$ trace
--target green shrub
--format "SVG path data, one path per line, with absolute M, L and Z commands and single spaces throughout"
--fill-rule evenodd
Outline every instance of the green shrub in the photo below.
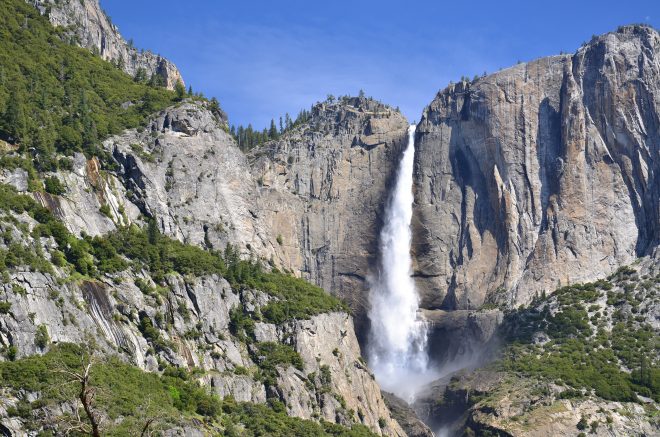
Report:
M 14 361 L 16 358 L 18 351 L 16 346 L 12 345 L 9 345 L 5 350 L 5 355 L 9 361 Z
M 11 307 L 11 303 L 9 302 L 0 302 L 0 314 L 8 314 L 10 311 Z
M 45 179 L 44 182 L 45 189 L 47 193 L 55 195 L 61 195 L 66 192 L 66 188 L 58 178 L 54 176 L 52 176 Z
M 334 311 L 348 312 L 348 307 L 339 300 L 327 293 L 321 288 L 301 279 L 275 272 L 263 274 L 255 283 L 255 287 L 266 292 L 277 299 L 271 301 L 261 309 L 264 320 L 272 323 L 279 324 L 292 319 L 307 319 L 316 314 Z
M 38 348 L 42 350 L 49 344 L 50 340 L 47 329 L 45 325 L 39 325 L 37 328 L 34 339 L 35 344 Z
M 281 409 L 279 401 L 268 401 L 272 405 L 276 405 L 274 409 L 268 406 L 246 403 L 235 403 L 225 398 L 223 405 L 226 422 L 226 435 L 231 435 L 227 430 L 236 430 L 241 427 L 246 435 L 277 437 L 302 436 L 337 437 L 370 437 L 375 436 L 368 428 L 362 425 L 353 425 L 349 428 L 340 425 L 322 421 L 320 423 L 287 416 Z
M 236 366 L 233 370 L 234 374 L 239 375 L 246 375 L 249 373 L 247 368 L 246 368 L 243 366 Z
M 303 366 L 303 361 L 299 354 L 290 346 L 281 343 L 271 342 L 262 342 L 257 344 L 257 354 L 259 361 L 259 366 L 263 369 L 273 370 L 276 366 L 283 365 L 291 365 L 302 371 Z
M 264 342 L 260 343 L 256 343 L 256 350 L 252 353 L 252 357 L 259 367 L 262 374 L 264 383 L 268 386 L 275 386 L 278 374 L 277 367 L 282 366 L 286 367 L 291 365 L 302 371 L 303 367 L 303 362 L 301 357 L 292 347 L 280 343 L 270 342 Z
M 110 207 L 108 204 L 104 204 L 99 208 L 99 212 L 105 216 L 111 219 L 112 219 L 112 215 Z

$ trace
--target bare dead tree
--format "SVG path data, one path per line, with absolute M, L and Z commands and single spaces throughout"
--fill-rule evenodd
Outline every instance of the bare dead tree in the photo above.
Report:
M 75 416 L 72 421 L 67 427 L 65 431 L 67 435 L 76 430 L 87 433 L 94 437 L 100 437 L 103 418 L 103 414 L 95 408 L 95 399 L 98 391 L 90 382 L 93 367 L 98 361 L 92 353 L 87 354 L 85 353 L 81 355 L 81 365 L 80 369 L 73 369 L 63 364 L 59 365 L 55 371 L 67 378 L 66 383 L 72 383 L 78 385 L 77 400 L 81 403 L 87 419 L 89 423 L 86 423 L 80 416 L 78 408 L 75 409 Z
M 139 409 L 140 415 L 144 417 L 145 422 L 141 430 L 140 437 L 150 437 L 155 434 L 153 433 L 158 431 L 158 427 L 160 422 L 166 417 L 162 412 L 158 412 L 157 406 L 154 406 L 150 397 L 149 397 L 144 405 Z M 157 412 L 153 412 L 153 407 L 157 408 Z
M 68 400 L 64 403 L 72 406 L 72 413 L 63 415 L 52 419 L 59 435 L 67 435 L 81 433 L 95 437 L 99 437 L 106 432 L 109 425 L 108 412 L 103 409 L 113 401 L 114 397 L 111 389 L 95 385 L 94 376 L 99 370 L 99 366 L 108 363 L 103 355 L 99 354 L 93 339 L 81 343 L 80 361 L 76 360 L 66 362 L 62 360 L 55 362 L 52 371 L 61 376 L 59 385 L 53 388 L 61 392 L 62 398 Z M 168 417 L 161 406 L 149 396 L 142 400 L 129 419 L 130 435 L 145 437 L 151 437 L 157 435 L 163 428 L 168 421 Z

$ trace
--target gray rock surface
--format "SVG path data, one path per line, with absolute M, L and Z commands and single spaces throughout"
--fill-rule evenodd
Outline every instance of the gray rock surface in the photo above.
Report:
M 226 123 L 220 114 L 212 113 L 203 103 L 185 102 L 158 113 L 145 129 L 129 130 L 104 142 L 104 146 L 120 164 L 119 177 L 130 194 L 129 199 L 146 215 L 157 219 L 162 232 L 183 242 L 216 249 L 224 249 L 227 243 L 237 246 L 244 255 L 252 254 L 267 260 L 277 255 L 278 246 L 262 216 L 256 182 L 250 171 L 246 158 L 227 131 Z
M 382 212 L 401 152 L 406 144 L 407 121 L 399 112 L 374 100 L 358 97 L 317 104 L 313 109 L 311 120 L 283 136 L 280 140 L 269 143 L 252 151 L 249 156 L 253 175 L 260 183 L 259 194 L 261 201 L 259 210 L 270 230 L 271 236 L 281 236 L 282 265 L 346 300 L 354 311 L 358 322 L 362 323 L 368 302 L 368 278 L 373 271 L 378 253 L 378 237 L 382 221 Z
M 17 168 L 12 171 L 4 169 L 0 172 L 0 182 L 13 186 L 17 191 L 23 193 L 28 191 L 28 176 L 27 171 L 21 168 Z
M 88 159 L 81 153 L 76 153 L 72 160 L 73 166 L 72 171 L 60 171 L 53 176 L 60 178 L 67 190 L 64 194 L 57 196 L 42 192 L 32 193 L 36 200 L 53 212 L 55 216 L 63 221 L 71 232 L 79 236 L 82 232 L 92 236 L 101 235 L 114 230 L 118 226 L 127 225 L 137 220 L 140 213 L 139 209 L 126 198 L 126 190 L 116 175 L 102 170 L 99 162 L 96 158 Z M 108 215 L 101 212 L 103 206 L 107 207 Z
M 462 310 L 445 311 L 441 310 L 423 310 L 422 312 L 428 323 L 428 347 L 431 352 L 431 359 L 437 365 L 464 366 L 473 365 L 479 362 L 483 354 L 489 351 L 489 344 L 495 335 L 503 317 L 502 311 L 495 309 L 478 311 Z
M 120 281 L 75 281 L 63 283 L 59 271 L 51 274 L 24 271 L 11 274 L 8 282 L 0 285 L 0 299 L 11 304 L 9 313 L 0 317 L 0 347 L 15 346 L 19 357 L 46 352 L 35 344 L 35 334 L 39 326 L 45 326 L 51 343 L 65 342 L 82 343 L 92 337 L 106 354 L 115 354 L 147 371 L 158 371 L 157 360 L 184 368 L 197 368 L 203 370 L 200 380 L 221 396 L 232 396 L 239 401 L 266 403 L 266 387 L 258 377 L 256 364 L 250 358 L 246 345 L 231 335 L 229 328 L 230 312 L 261 292 L 233 290 L 225 280 L 215 275 L 193 279 L 171 274 L 167 279 L 167 293 L 160 295 L 144 295 L 127 275 Z M 284 335 L 303 359 L 304 365 L 302 371 L 290 366 L 280 366 L 276 385 L 277 395 L 285 404 L 290 415 L 310 419 L 321 417 L 329 421 L 347 424 L 360 423 L 383 435 L 404 436 L 404 432 L 392 418 L 373 376 L 363 363 L 351 317 L 344 313 L 328 313 L 274 327 Z M 140 332 L 140 320 L 148 316 L 168 348 L 156 351 Z M 0 421 L 9 424 L 4 415 L 11 399 L 0 399 Z M 329 377 L 319 384 L 322 368 L 327 368 Z M 385 421 L 385 429 L 380 429 L 380 418 Z M 260 296 L 255 302 L 268 302 Z
M 160 77 L 164 85 L 172 90 L 178 81 L 183 82 L 183 78 L 175 65 L 167 59 L 148 51 L 139 50 L 134 47 L 122 37 L 116 25 L 111 22 L 108 16 L 101 7 L 98 0 L 26 0 L 38 8 L 41 13 L 47 15 L 51 23 L 55 26 L 67 28 L 70 36 L 75 43 L 92 51 L 99 54 L 103 59 L 113 62 L 131 76 L 135 76 L 139 69 L 144 69 L 147 80 L 154 75 Z
M 659 133 L 660 35 L 651 27 L 629 26 L 593 39 L 572 55 L 554 56 L 519 65 L 469 83 L 463 81 L 440 92 L 424 112 L 418 130 L 415 175 L 414 249 L 416 280 L 422 292 L 422 306 L 431 309 L 475 309 L 485 302 L 513 306 L 529 302 L 536 293 L 553 291 L 558 285 L 593 280 L 649 252 L 660 240 L 660 163 Z
M 401 151 L 405 145 L 407 122 L 400 113 L 374 100 L 363 98 L 349 98 L 338 102 L 318 104 L 313 108 L 311 120 L 284 134 L 280 139 L 256 148 L 246 158 L 227 131 L 226 123 L 221 114 L 214 114 L 203 103 L 188 101 L 157 114 L 145 129 L 129 130 L 104 142 L 105 149 L 112 153 L 120 166 L 117 176 L 124 186 L 121 192 L 127 196 L 125 209 L 133 205 L 146 215 L 157 219 L 162 232 L 187 243 L 223 250 L 227 243 L 237 246 L 243 255 L 270 260 L 278 266 L 319 285 L 350 303 L 361 328 L 367 304 L 368 278 L 372 273 L 378 253 L 377 238 L 381 224 L 381 214 Z
M 390 393 L 384 392 L 383 393 L 384 398 L 393 416 L 405 431 L 408 437 L 434 437 L 435 435 L 429 427 L 421 421 L 408 403 Z

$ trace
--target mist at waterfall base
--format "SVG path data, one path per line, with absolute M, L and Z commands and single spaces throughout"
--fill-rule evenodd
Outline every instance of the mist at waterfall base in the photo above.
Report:
M 370 304 L 369 317 L 371 325 L 368 347 L 368 355 L 369 363 L 381 387 L 407 401 L 411 402 L 419 388 L 436 378 L 435 372 L 430 369 L 427 350 L 427 328 L 424 320 L 418 317 L 419 299 L 412 276 L 412 261 L 410 253 L 413 197 L 412 189 L 413 177 L 415 125 L 410 125 L 408 132 L 408 144 L 404 152 L 398 168 L 395 185 L 385 211 L 384 225 L 380 237 L 381 262 L 376 276 L 370 279 Z

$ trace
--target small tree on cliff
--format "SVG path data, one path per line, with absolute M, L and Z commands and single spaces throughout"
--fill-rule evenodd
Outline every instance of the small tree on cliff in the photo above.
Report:
M 182 82 L 179 79 L 175 85 L 174 89 L 176 96 L 176 100 L 180 101 L 183 100 L 186 96 L 186 91 L 185 87 Z

